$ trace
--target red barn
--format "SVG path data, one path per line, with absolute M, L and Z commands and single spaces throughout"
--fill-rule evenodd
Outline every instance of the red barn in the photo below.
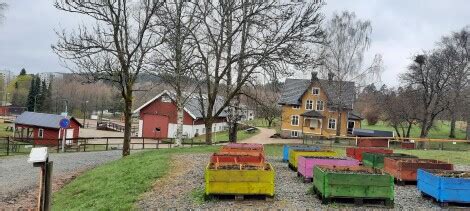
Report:
M 57 145 L 57 140 L 62 138 L 65 133 L 67 138 L 78 138 L 81 125 L 75 118 L 71 117 L 65 117 L 60 115 L 52 114 L 41 113 L 31 112 L 24 112 L 17 117 L 15 121 L 14 134 L 15 138 L 22 139 L 30 140 L 34 140 L 34 144 L 39 145 Z M 69 128 L 67 128 L 64 133 L 60 128 L 59 123 L 62 118 L 66 118 L 70 120 Z M 71 144 L 71 141 L 67 141 L 67 144 Z
M 139 129 L 138 136 L 141 137 L 168 138 L 173 138 L 176 136 L 177 120 L 177 107 L 173 97 L 167 90 L 165 90 L 143 105 L 134 111 L 134 113 L 139 113 Z M 190 96 L 187 101 L 184 108 L 183 129 L 183 135 L 189 138 L 206 133 L 200 105 L 199 97 Z M 212 132 L 217 132 L 225 130 L 227 123 L 227 114 L 224 110 L 219 116 L 217 120 L 213 125 Z M 221 105 L 220 105 L 223 99 L 218 97 L 215 110 L 219 109 Z

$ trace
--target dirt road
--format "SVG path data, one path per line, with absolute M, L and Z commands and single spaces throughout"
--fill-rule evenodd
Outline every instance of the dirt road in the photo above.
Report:
M 275 134 L 275 130 L 274 129 L 262 128 L 257 128 L 261 131 L 256 135 L 242 141 L 240 142 L 243 143 L 249 143 L 268 144 L 285 144 L 283 143 L 290 144 L 298 144 L 302 143 L 302 139 L 286 139 L 274 138 L 270 138 L 271 135 Z

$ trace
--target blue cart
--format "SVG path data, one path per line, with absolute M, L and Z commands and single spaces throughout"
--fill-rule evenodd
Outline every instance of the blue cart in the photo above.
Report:
M 321 150 L 321 147 L 317 146 L 301 145 L 293 145 L 295 146 L 288 145 L 284 145 L 283 148 L 283 157 L 282 161 L 285 162 L 287 162 L 289 157 L 289 150 L 292 149 L 300 151 L 316 151 Z
M 470 203 L 470 172 L 457 171 L 445 170 L 430 170 L 418 169 L 417 174 L 417 186 L 419 191 L 424 195 L 430 196 L 436 200 L 441 206 L 445 206 L 449 203 Z

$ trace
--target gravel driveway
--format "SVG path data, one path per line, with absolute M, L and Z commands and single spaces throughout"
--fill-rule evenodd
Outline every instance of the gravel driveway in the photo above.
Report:
M 271 203 L 260 199 L 237 201 L 231 199 L 225 200 L 226 199 L 205 201 L 195 200 L 195 195 L 199 196 L 203 194 L 204 186 L 204 168 L 209 160 L 209 154 L 186 154 L 173 157 L 172 170 L 168 176 L 160 180 L 154 185 L 154 189 L 143 195 L 141 201 L 137 203 L 137 207 L 144 210 L 152 210 L 156 208 L 169 209 L 222 209 L 226 208 L 237 209 L 267 209 L 271 208 L 286 209 L 305 209 L 332 208 L 363 209 L 370 206 L 374 209 L 386 209 L 381 205 L 375 205 L 365 204 L 361 207 L 355 207 L 354 204 L 337 203 L 328 205 L 322 205 L 320 200 L 307 192 L 313 183 L 303 183 L 301 179 L 297 177 L 297 174 L 289 169 L 286 163 L 281 162 L 281 157 L 268 157 L 268 161 L 272 164 L 276 172 L 275 185 L 275 198 Z M 395 210 L 410 210 L 419 209 L 423 210 L 434 209 L 440 209 L 438 205 L 429 200 L 422 198 L 415 185 L 408 185 L 404 186 L 395 186 Z M 468 170 L 468 166 L 456 166 L 460 170 Z
M 0 159 L 0 202 L 10 202 L 21 193 L 32 189 L 36 189 L 36 186 L 39 174 L 39 168 L 33 168 L 32 164 L 27 163 L 28 155 L 23 155 L 19 156 L 14 156 Z M 54 153 L 50 154 L 50 160 L 54 161 L 53 174 L 53 178 L 56 178 L 76 172 L 85 170 L 107 162 L 121 158 L 121 151 L 105 151 L 103 152 L 84 152 L 60 154 Z

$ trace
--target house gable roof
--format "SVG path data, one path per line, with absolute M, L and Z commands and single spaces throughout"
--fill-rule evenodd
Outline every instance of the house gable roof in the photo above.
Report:
M 337 106 L 341 102 L 346 109 L 352 109 L 355 98 L 355 86 L 354 82 L 343 82 L 343 90 L 340 97 L 337 93 L 337 88 L 341 82 L 318 79 L 318 81 L 325 94 L 327 95 L 328 99 L 327 105 L 333 107 Z M 286 79 L 280 99 L 278 104 L 283 105 L 301 105 L 301 101 L 302 97 L 308 90 L 312 82 L 311 80 L 307 79 Z M 337 99 L 343 99 L 340 101 Z
M 200 99 L 198 95 L 192 95 L 187 99 L 184 107 L 184 111 L 188 113 L 193 119 L 198 119 L 203 118 L 201 105 L 200 104 L 199 99 Z M 134 113 L 138 113 L 141 110 L 149 105 L 156 100 L 162 96 L 166 94 L 168 96 L 174 101 L 175 97 L 174 98 L 175 94 L 171 93 L 167 90 L 164 90 L 164 91 L 145 103 L 134 111 Z M 222 105 L 223 104 L 223 100 L 224 99 L 219 96 L 218 96 L 215 103 L 214 110 L 218 110 Z M 224 111 L 218 116 L 221 117 L 225 117 L 229 114 L 228 113 Z
M 16 124 L 20 124 L 25 125 L 42 127 L 49 128 L 60 129 L 60 125 L 59 124 L 60 120 L 64 119 L 65 118 L 69 119 L 70 121 L 74 121 L 81 127 L 82 125 L 73 117 L 65 117 L 61 115 L 53 114 L 42 113 L 30 112 L 24 112 L 16 118 L 14 122 Z

